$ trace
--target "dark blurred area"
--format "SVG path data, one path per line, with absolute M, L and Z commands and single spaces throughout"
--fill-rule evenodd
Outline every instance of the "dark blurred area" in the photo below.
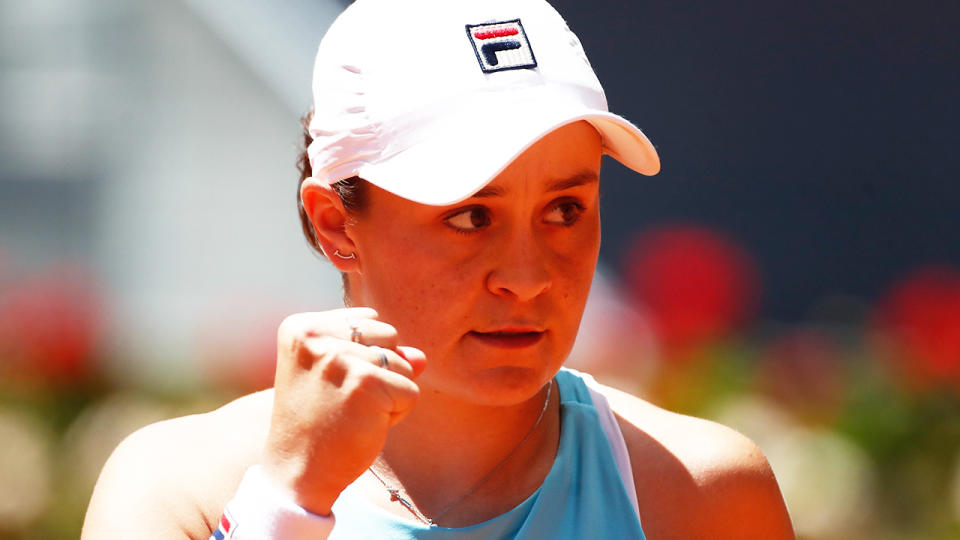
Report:
M 756 441 L 772 463 L 800 539 L 960 539 L 960 239 L 957 113 L 960 4 L 950 3 L 669 3 L 559 0 L 553 3 L 578 34 L 607 92 L 610 108 L 641 126 L 660 151 L 664 170 L 654 178 L 637 177 L 611 160 L 605 164 L 603 191 L 604 244 L 594 286 L 569 365 L 674 411 L 710 418 L 736 428 Z M 173 2 L 108 0 L 0 1 L 0 437 L 0 539 L 75 539 L 98 472 L 116 444 L 138 427 L 164 418 L 214 409 L 238 395 L 271 386 L 276 327 L 287 313 L 338 307 L 341 282 L 329 266 L 312 257 L 300 236 L 293 200 L 298 116 L 308 108 L 312 55 L 324 30 L 346 3 L 335 0 L 240 1 L 178 0 Z
M 960 72 L 957 37 L 960 32 L 960 3 L 943 1 L 913 3 L 865 2 L 744 2 L 735 6 L 706 2 L 554 2 L 578 34 L 606 90 L 611 107 L 639 125 L 650 136 L 661 155 L 664 170 L 647 182 L 613 163 L 606 171 L 605 257 L 616 264 L 623 261 L 635 228 L 687 220 L 719 229 L 745 245 L 757 260 L 764 284 L 762 315 L 786 321 L 803 320 L 813 299 L 841 293 L 871 302 L 918 264 L 960 264 L 960 157 L 958 143 Z

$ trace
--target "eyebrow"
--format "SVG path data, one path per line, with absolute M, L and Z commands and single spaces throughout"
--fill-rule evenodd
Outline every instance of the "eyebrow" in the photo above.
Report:
M 556 192 L 600 181 L 597 173 L 592 171 L 583 171 L 570 177 L 554 180 L 548 183 L 546 189 L 547 192 Z M 471 196 L 471 198 L 489 198 L 501 196 L 507 194 L 508 190 L 500 186 L 494 186 L 488 185 L 481 189 Z

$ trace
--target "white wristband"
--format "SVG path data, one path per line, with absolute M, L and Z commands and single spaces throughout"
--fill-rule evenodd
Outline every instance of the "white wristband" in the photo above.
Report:
M 259 465 L 254 465 L 247 470 L 232 500 L 227 504 L 218 529 L 210 536 L 211 540 L 291 540 L 300 539 L 321 540 L 327 538 L 335 523 L 333 515 L 326 517 L 314 514 L 297 505 L 277 486 L 266 477 Z

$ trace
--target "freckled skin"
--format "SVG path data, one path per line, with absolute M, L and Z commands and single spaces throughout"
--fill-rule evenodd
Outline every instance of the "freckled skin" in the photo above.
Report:
M 348 225 L 347 232 L 355 244 L 360 270 L 350 275 L 354 304 L 374 307 L 383 319 L 396 327 L 402 343 L 421 348 L 427 355 L 429 368 L 418 381 L 422 389 L 455 394 L 480 404 L 511 404 L 532 396 L 560 367 L 574 341 L 594 271 L 600 243 L 599 181 L 591 181 L 559 191 L 548 190 L 553 183 L 581 175 L 599 178 L 601 145 L 598 133 L 585 121 L 563 127 L 538 141 L 487 186 L 503 193 L 488 197 L 472 197 L 460 203 L 442 207 L 419 205 L 372 186 L 369 210 Z M 500 351 L 469 337 L 469 331 L 485 331 L 516 324 L 533 325 L 546 331 L 537 346 L 519 350 Z M 470 224 L 471 207 L 490 222 L 466 235 L 451 224 Z M 565 215 L 573 201 L 582 206 L 582 211 Z M 563 218 L 575 214 L 576 220 L 567 227 Z

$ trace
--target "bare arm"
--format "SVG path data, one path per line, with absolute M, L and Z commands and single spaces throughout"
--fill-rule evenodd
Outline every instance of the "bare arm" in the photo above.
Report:
M 104 467 L 99 478 L 89 505 L 81 536 L 82 540 L 101 540 L 127 538 L 150 538 L 208 540 L 211 531 L 198 505 L 183 484 L 185 475 L 189 474 L 188 463 L 181 458 L 181 445 L 188 444 L 180 438 L 185 433 L 184 418 L 148 426 L 131 435 L 114 452 Z
M 118 446 L 103 468 L 89 505 L 82 533 L 82 540 L 95 540 L 121 538 L 208 539 L 226 503 L 232 496 L 246 468 L 259 461 L 269 424 L 273 392 L 266 391 L 243 397 L 211 413 L 184 417 L 153 424 L 134 433 Z
M 788 513 L 772 470 L 764 455 L 752 441 L 732 429 L 704 420 L 665 411 L 629 394 L 608 387 L 603 390 L 618 418 L 630 455 L 644 530 L 650 540 L 693 538 L 730 539 L 794 539 L 794 534 Z

